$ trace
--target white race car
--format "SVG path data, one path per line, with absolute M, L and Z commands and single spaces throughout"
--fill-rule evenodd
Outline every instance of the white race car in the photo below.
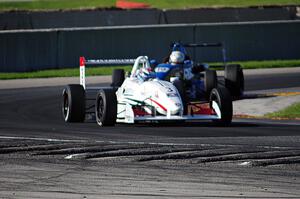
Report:
M 80 84 L 66 86 L 63 91 L 62 108 L 63 115 L 65 122 L 84 122 L 86 113 L 95 114 L 97 123 L 101 126 L 112 126 L 118 123 L 153 122 L 166 121 L 179 121 L 202 120 L 212 120 L 219 124 L 226 125 L 230 124 L 232 119 L 232 102 L 230 92 L 224 87 L 214 88 L 211 92 L 209 101 L 190 102 L 182 96 L 183 94 L 181 85 L 177 83 L 176 78 L 172 82 L 156 79 L 155 74 L 146 76 L 142 73 L 150 68 L 149 59 L 145 56 L 141 56 L 134 60 L 86 60 L 82 56 L 80 59 Z M 114 71 L 112 78 L 112 83 L 110 87 L 96 87 L 87 88 L 85 80 L 85 66 L 89 64 L 100 65 L 112 64 L 113 65 L 128 64 L 134 63 L 131 73 L 125 78 L 124 70 L 118 69 Z M 89 98 L 87 93 L 93 91 L 97 91 L 96 97 Z M 94 100 L 94 106 L 88 106 L 87 101 Z M 95 111 L 88 111 L 92 108 Z

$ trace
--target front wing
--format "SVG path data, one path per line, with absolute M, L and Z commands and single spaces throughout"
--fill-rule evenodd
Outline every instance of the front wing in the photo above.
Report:
M 118 113 L 117 122 L 120 123 L 129 123 L 142 122 L 169 121 L 182 121 L 203 120 L 220 120 L 221 118 L 221 113 L 220 109 L 218 105 L 214 100 L 212 103 L 212 109 L 214 113 L 215 114 L 200 114 L 176 115 L 172 115 L 168 114 L 165 116 L 157 115 L 159 116 L 153 115 L 149 115 L 137 116 L 135 115 L 131 105 L 129 104 L 119 104 L 118 107 Z

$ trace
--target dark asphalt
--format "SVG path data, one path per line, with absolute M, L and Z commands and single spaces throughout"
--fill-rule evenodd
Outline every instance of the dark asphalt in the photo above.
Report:
M 281 88 L 299 87 L 300 85 L 300 73 L 288 73 L 284 74 L 278 74 L 258 75 L 254 75 L 246 76 L 245 79 L 246 83 L 245 84 L 245 89 L 249 91 L 258 90 L 274 89 Z

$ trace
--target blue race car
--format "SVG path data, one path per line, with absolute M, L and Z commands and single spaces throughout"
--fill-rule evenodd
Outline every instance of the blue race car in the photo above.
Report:
M 193 44 L 189 44 L 173 43 L 172 48 L 170 55 L 164 59 L 163 63 L 157 64 L 155 62 L 151 62 L 155 65 L 155 71 L 157 79 L 166 80 L 172 82 L 177 88 L 181 94 L 185 101 L 189 102 L 207 100 L 209 97 L 212 89 L 217 87 L 221 84 L 227 88 L 233 97 L 239 97 L 243 94 L 244 88 L 244 79 L 243 72 L 240 65 L 227 64 L 226 62 L 225 49 L 221 43 L 209 43 Z M 224 65 L 225 69 L 224 78 L 225 82 L 218 82 L 217 76 L 215 70 L 210 70 L 208 64 L 200 63 L 194 63 L 188 55 L 185 47 L 222 47 L 222 52 Z

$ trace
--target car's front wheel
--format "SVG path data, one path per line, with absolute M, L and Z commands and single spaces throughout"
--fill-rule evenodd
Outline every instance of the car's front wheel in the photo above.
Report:
M 210 106 L 213 107 L 213 102 L 217 103 L 220 113 L 221 118 L 218 120 L 214 120 L 215 123 L 219 125 L 226 126 L 230 124 L 232 120 L 233 111 L 232 100 L 230 93 L 227 88 L 223 87 L 217 87 L 219 88 L 215 88 L 211 91 L 210 98 L 209 103 L 210 101 Z

